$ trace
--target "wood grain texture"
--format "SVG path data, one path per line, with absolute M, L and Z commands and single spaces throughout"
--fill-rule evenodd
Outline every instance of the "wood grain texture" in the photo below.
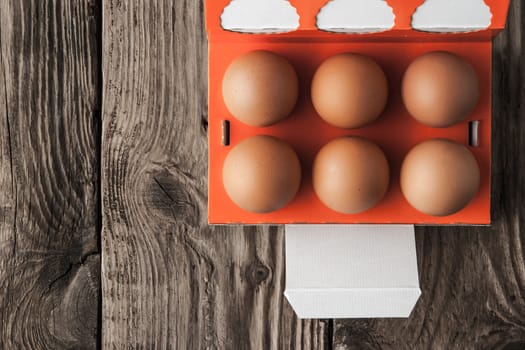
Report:
M 523 349 L 525 342 L 525 262 L 524 258 L 525 232 L 525 182 L 522 177 L 525 172 L 525 47 L 525 6 L 522 0 L 514 0 L 512 4 L 507 29 L 496 39 L 494 48 L 493 111 L 493 188 L 492 193 L 493 227 L 422 227 L 417 229 L 417 244 L 421 284 L 423 294 L 409 320 L 348 320 L 335 322 L 333 348 L 338 350 L 363 349 L 492 349 Z
M 104 34 L 103 60 L 104 88 L 102 163 L 103 167 L 103 263 L 102 268 L 103 304 L 103 348 L 108 349 L 324 349 L 328 343 L 325 323 L 321 321 L 298 321 L 283 297 L 284 281 L 284 238 L 282 229 L 271 227 L 208 227 L 207 222 L 207 52 L 203 18 L 203 2 L 191 0 L 137 0 L 129 1 L 107 0 L 104 4 L 103 26 Z
M 97 30 L 98 12 L 96 2 L 88 0 L 63 1 L 17 0 L 0 0 L 0 349 L 92 349 L 96 347 L 100 272 L 97 233 L 97 196 L 98 190 L 97 131 L 98 79 Z

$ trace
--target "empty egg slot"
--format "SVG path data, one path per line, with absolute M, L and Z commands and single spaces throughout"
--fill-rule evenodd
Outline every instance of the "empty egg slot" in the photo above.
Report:
M 469 123 L 469 146 L 474 147 L 478 147 L 479 145 L 479 121 L 472 121 L 470 122 Z
M 222 123 L 222 134 L 221 141 L 223 146 L 229 146 L 230 144 L 230 122 L 227 120 L 223 120 Z

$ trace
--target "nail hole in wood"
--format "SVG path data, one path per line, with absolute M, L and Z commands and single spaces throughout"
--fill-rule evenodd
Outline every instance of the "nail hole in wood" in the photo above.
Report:
M 227 120 L 223 120 L 222 123 L 222 145 L 225 146 L 229 146 L 230 144 L 230 122 Z
M 469 123 L 469 146 L 474 147 L 478 147 L 479 145 L 479 121 L 472 121 L 470 122 Z

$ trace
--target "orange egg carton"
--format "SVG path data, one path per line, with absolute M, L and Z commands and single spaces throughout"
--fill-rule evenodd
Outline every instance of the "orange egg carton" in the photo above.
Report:
M 298 30 L 276 34 L 250 34 L 227 31 L 221 27 L 221 14 L 231 0 L 206 0 L 206 20 L 209 42 L 209 165 L 208 219 L 211 224 L 279 224 L 301 223 L 380 224 L 474 224 L 483 225 L 490 224 L 491 140 L 491 73 L 492 39 L 505 25 L 509 1 L 485 0 L 492 13 L 492 23 L 487 29 L 466 33 L 432 33 L 417 31 L 411 27 L 413 13 L 425 1 L 419 0 L 387 0 L 395 15 L 395 24 L 390 30 L 371 34 L 346 34 L 321 31 L 316 27 L 316 17 L 327 0 L 290 0 L 300 17 Z M 450 216 L 434 217 L 419 212 L 406 201 L 400 189 L 399 176 L 402 161 L 411 148 L 423 141 L 435 138 L 445 138 L 469 147 L 479 163 L 482 181 L 477 195 L 466 208 Z M 225 191 L 222 181 L 222 165 L 230 149 L 242 140 L 255 135 L 272 135 L 286 142 L 295 149 L 301 161 L 303 177 L 301 187 L 295 198 L 283 209 L 265 214 L 256 214 L 245 211 L 232 202 Z M 374 142 L 382 148 L 390 164 L 391 175 L 389 191 L 378 205 L 363 213 L 347 215 L 332 211 L 319 200 L 313 190 L 311 174 L 313 159 L 322 146 L 334 139 L 346 135 L 359 136 Z M 403 74 L 410 63 L 421 54 L 437 50 L 450 51 L 469 61 L 476 71 L 480 85 L 480 98 L 477 107 L 465 121 L 452 127 L 440 129 L 425 126 L 411 117 L 404 106 L 401 97 L 401 82 Z M 389 99 L 385 110 L 375 122 L 358 129 L 340 129 L 329 125 L 319 117 L 313 107 L 310 96 L 310 84 L 317 67 L 326 59 L 336 54 L 345 52 L 359 53 L 374 59 L 385 70 L 389 85 Z M 222 78 L 229 64 L 237 57 L 252 50 L 268 50 L 283 56 L 291 62 L 298 73 L 300 90 L 297 106 L 288 118 L 269 127 L 257 128 L 246 125 L 235 119 L 228 111 L 222 98 Z M 477 122 L 478 145 L 474 147 L 469 144 L 469 133 L 473 121 Z M 225 135 L 229 139 L 226 146 L 224 140 Z

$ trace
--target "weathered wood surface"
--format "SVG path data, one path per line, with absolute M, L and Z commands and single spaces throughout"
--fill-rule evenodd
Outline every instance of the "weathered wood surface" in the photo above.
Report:
M 97 35 L 98 10 L 95 2 L 88 0 L 65 1 L 15 0 L 0 0 L 0 349 L 92 349 L 96 347 L 99 291 L 98 220 L 98 116 L 96 110 L 99 103 L 99 69 Z
M 493 191 L 494 223 L 492 227 L 418 228 L 417 240 L 423 296 L 409 320 L 298 321 L 282 295 L 284 284 L 284 244 L 282 227 L 210 227 L 206 225 L 206 88 L 206 52 L 202 0 L 103 0 L 0 0 L 0 349 L 328 349 L 480 349 L 524 349 L 525 327 L 524 203 L 525 126 L 524 49 L 525 6 L 521 0 L 513 0 L 508 29 L 496 40 L 494 55 L 494 168 Z M 102 272 L 98 252 L 99 208 L 103 207 Z M 98 138 L 103 94 L 102 145 Z M 103 58 L 104 86 L 99 75 L 101 54 Z M 100 272 L 102 276 L 102 304 L 99 295 Z M 98 195 L 101 167 L 102 197 Z
M 493 56 L 494 60 L 493 187 L 493 227 L 417 228 L 417 243 L 421 285 L 423 294 L 409 320 L 366 320 L 336 321 L 334 327 L 334 350 L 365 349 L 501 349 L 510 344 L 509 349 L 525 349 L 525 181 L 523 177 L 525 173 L 525 6 L 522 0 L 514 0 L 512 5 L 507 29 L 496 39 Z
M 207 227 L 207 70 L 207 53 L 202 1 L 178 0 L 125 1 L 107 0 L 104 4 L 103 30 L 104 34 L 103 61 L 104 91 L 102 160 L 103 188 L 102 279 L 103 295 L 102 344 L 106 349 L 325 349 L 327 345 L 326 323 L 319 321 L 298 321 L 282 296 L 284 285 L 283 230 L 276 228 Z

